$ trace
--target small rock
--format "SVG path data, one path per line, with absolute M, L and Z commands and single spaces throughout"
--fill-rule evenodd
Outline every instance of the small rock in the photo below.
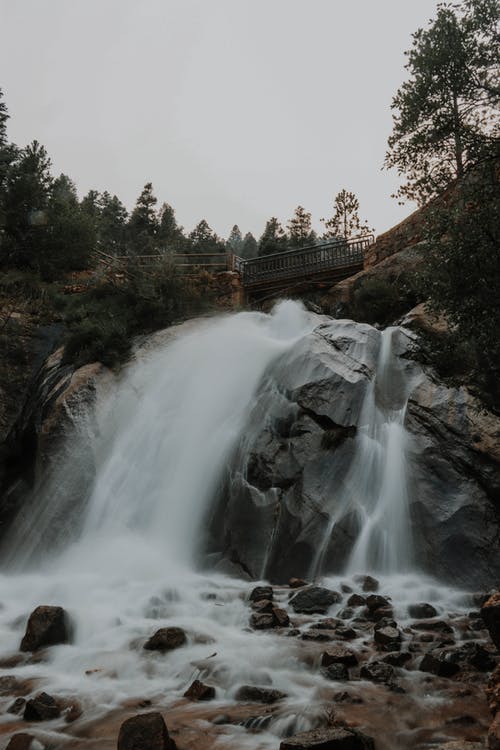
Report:
M 272 704 L 287 697 L 286 694 L 278 690 L 254 686 L 241 686 L 237 691 L 235 695 L 235 699 L 242 702 Z
M 359 663 L 356 655 L 353 651 L 342 646 L 338 645 L 339 646 L 333 646 L 321 654 L 321 666 L 327 667 L 333 664 L 343 664 L 346 666 L 355 666 Z
M 340 727 L 332 727 L 334 728 L 318 729 L 298 734 L 282 741 L 280 745 L 280 750 L 375 750 L 373 739 L 355 729 Z
M 256 602 L 262 600 L 273 600 L 273 590 L 271 586 L 256 586 L 251 592 L 249 596 L 249 601 Z
M 179 627 L 168 627 L 157 630 L 148 640 L 144 645 L 145 650 L 159 651 L 163 652 L 173 650 L 182 646 L 187 642 L 187 637 L 185 631 Z
M 386 607 L 390 607 L 390 603 L 387 598 L 377 594 L 370 594 L 366 599 L 366 604 L 369 611 L 372 612 L 378 609 Z
M 443 633 L 453 633 L 453 628 L 449 624 L 444 621 L 440 620 L 432 620 L 430 621 L 422 621 L 416 622 L 411 625 L 412 629 L 420 631 L 436 632 Z
M 341 623 L 339 619 L 333 618 L 324 618 L 316 622 L 311 625 L 311 629 L 325 630 L 335 630 Z
M 347 668 L 345 664 L 339 663 L 335 663 L 321 669 L 321 674 L 328 679 L 336 681 L 344 681 L 349 679 L 349 673 Z
M 300 578 L 297 578 L 291 577 L 288 584 L 290 588 L 300 588 L 304 586 L 308 585 L 306 581 Z
M 290 624 L 289 617 L 286 611 L 283 609 L 275 607 L 272 612 L 278 627 L 286 627 Z
M 271 600 L 267 599 L 260 599 L 252 603 L 252 608 L 256 613 L 265 614 L 272 614 L 273 609 L 275 604 Z
M 376 579 L 369 575 L 363 576 L 356 576 L 355 579 L 356 582 L 361 585 L 363 592 L 374 592 L 378 591 L 379 587 L 379 583 Z
M 500 592 L 497 592 L 490 596 L 481 608 L 481 615 L 492 640 L 498 650 L 500 650 Z
M 309 614 L 325 614 L 331 605 L 341 601 L 341 595 L 337 592 L 318 586 L 311 586 L 302 589 L 291 598 L 290 603 L 295 612 Z
M 184 694 L 184 697 L 194 701 L 208 701 L 214 699 L 216 695 L 216 692 L 214 687 L 207 685 L 198 680 L 195 680 Z
M 65 611 L 62 607 L 41 605 L 34 610 L 29 617 L 25 634 L 21 642 L 20 647 L 20 651 L 35 651 L 43 647 L 66 643 L 70 641 L 70 630 L 69 621 Z
M 252 628 L 258 630 L 271 629 L 276 627 L 276 622 L 274 614 L 263 614 L 253 613 L 250 619 L 250 624 Z
M 401 667 L 405 665 L 410 659 L 411 661 L 412 656 L 409 652 L 401 651 L 394 651 L 396 652 L 391 652 L 382 658 L 382 661 L 394 667 Z
M 335 634 L 336 636 L 344 640 L 352 640 L 357 637 L 357 633 L 353 628 L 344 626 L 340 626 L 336 629 Z
M 422 671 L 431 673 L 441 677 L 452 677 L 460 670 L 460 666 L 451 660 L 449 652 L 443 651 L 436 651 L 425 654 L 420 663 L 419 668 Z
M 26 703 L 26 699 L 22 697 L 17 697 L 14 701 L 7 709 L 7 713 L 18 715 L 24 713 Z
M 342 593 L 349 593 L 349 594 L 353 592 L 353 588 L 349 585 L 345 583 L 342 583 L 340 587 Z
M 120 728 L 117 747 L 117 750 L 176 750 L 175 742 L 170 738 L 167 727 L 162 716 L 159 712 L 151 712 L 144 714 L 139 714 L 132 717 L 123 722 Z
M 358 594 L 355 593 L 351 595 L 347 601 L 347 606 L 352 607 L 357 607 L 364 606 L 366 603 L 366 598 Z
M 54 719 L 59 717 L 61 713 L 61 708 L 57 701 L 51 696 L 44 692 L 42 692 L 35 697 L 27 701 L 26 704 L 23 717 L 25 721 L 42 721 Z
M 381 620 L 385 620 L 393 618 L 393 612 L 392 607 L 388 606 L 384 606 L 371 611 L 369 614 L 371 620 L 377 622 Z
M 425 619 L 434 617 L 437 615 L 437 611 L 432 605 L 425 603 L 418 603 L 409 605 L 408 610 L 409 616 L 415 619 Z
M 389 626 L 384 627 L 375 629 L 374 633 L 374 637 L 375 643 L 385 646 L 392 646 L 401 642 L 401 632 L 395 627 Z
M 392 681 L 394 674 L 394 670 L 391 665 L 380 661 L 374 661 L 362 666 L 360 672 L 360 677 L 376 683 L 383 683 L 387 684 Z
M 18 733 L 13 736 L 10 740 L 9 744 L 7 745 L 6 750 L 31 750 L 32 744 L 35 739 L 32 735 L 25 733 Z
M 323 642 L 332 641 L 336 636 L 334 632 L 330 631 L 323 630 L 319 630 L 312 628 L 302 633 L 301 640 L 307 641 L 318 642 Z

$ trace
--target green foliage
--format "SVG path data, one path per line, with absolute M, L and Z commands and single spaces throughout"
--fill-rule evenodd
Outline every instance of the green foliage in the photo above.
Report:
M 237 224 L 235 224 L 232 229 L 230 234 L 227 240 L 227 246 L 230 251 L 231 252 L 239 256 L 242 256 L 243 240 L 242 234 Z
M 353 301 L 351 313 L 354 319 L 362 322 L 384 324 L 392 323 L 399 317 L 417 304 L 419 300 L 415 281 L 400 274 L 396 279 L 386 279 L 374 277 L 365 279 L 355 290 L 353 294 Z
M 159 225 L 158 219 L 155 208 L 158 199 L 154 196 L 152 183 L 148 182 L 144 187 L 131 214 L 128 224 L 128 231 L 129 253 L 132 255 L 145 255 L 157 253 L 157 236 Z
M 428 262 L 421 281 L 428 294 L 430 309 L 445 315 L 457 337 L 462 341 L 473 342 L 477 367 L 476 378 L 480 380 L 487 391 L 500 401 L 500 200 L 498 162 L 497 158 L 483 164 L 463 180 L 457 188 L 458 200 L 453 207 L 434 209 L 429 216 L 427 230 Z
M 248 232 L 243 239 L 241 251 L 241 256 L 246 259 L 250 259 L 258 257 L 258 244 L 255 238 L 252 233 Z
M 285 251 L 288 249 L 288 244 L 286 235 L 284 230 L 280 223 L 276 217 L 272 217 L 267 222 L 263 233 L 259 240 L 259 256 L 272 254 Z
M 225 252 L 225 244 L 210 227 L 205 219 L 202 219 L 188 236 L 190 244 L 188 251 L 203 254 L 217 254 Z
M 169 204 L 164 203 L 161 208 L 159 214 L 158 241 L 161 252 L 169 251 L 175 253 L 181 253 L 186 251 L 187 241 L 182 228 L 177 223 L 174 210 Z
M 288 232 L 288 241 L 290 249 L 299 248 L 314 242 L 315 238 L 315 234 L 312 229 L 311 214 L 305 210 L 302 206 L 298 206 L 295 210 L 294 215 L 289 221 L 287 226 Z
M 372 231 L 366 221 L 362 222 L 359 217 L 359 202 L 355 194 L 343 188 L 337 195 L 334 200 L 334 215 L 329 219 L 321 219 L 325 226 L 324 238 L 334 238 L 341 237 L 347 240 L 357 235 L 368 234 Z
M 463 175 L 468 165 L 479 160 L 483 151 L 499 134 L 498 106 L 500 89 L 498 79 L 500 56 L 498 41 L 498 22 L 500 15 L 499 0 L 468 0 L 460 5 L 445 3 L 439 5 L 436 17 L 427 29 L 419 29 L 413 35 L 413 47 L 406 53 L 410 78 L 400 87 L 392 102 L 394 125 L 385 162 L 387 167 L 395 167 L 407 180 L 396 196 L 422 203 L 443 191 L 452 180 Z

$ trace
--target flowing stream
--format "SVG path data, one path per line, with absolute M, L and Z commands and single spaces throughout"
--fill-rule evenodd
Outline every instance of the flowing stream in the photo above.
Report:
M 15 539 L 14 563 L 22 560 L 25 569 L 4 572 L 0 578 L 0 658 L 16 653 L 29 612 L 40 604 L 60 604 L 69 612 L 75 627 L 73 644 L 52 647 L 49 660 L 21 662 L 7 669 L 9 674 L 38 679 L 37 687 L 60 696 L 78 696 L 86 716 L 96 719 L 131 698 L 176 701 L 195 677 L 208 677 L 217 687 L 217 702 L 231 702 L 238 684 L 268 684 L 289 694 L 286 707 L 260 735 L 247 734 L 241 727 L 229 727 L 220 739 L 220 747 L 278 748 L 278 736 L 314 726 L 323 708 L 320 698 L 326 682 L 319 672 L 312 672 L 291 639 L 247 630 L 249 611 L 244 597 L 252 584 L 196 569 L 195 560 L 204 530 L 204 521 L 228 460 L 246 424 L 259 385 L 271 364 L 316 326 L 319 319 L 291 301 L 280 303 L 271 314 L 245 313 L 204 320 L 180 336 L 138 358 L 123 378 L 112 406 L 103 417 L 96 448 L 97 472 L 93 488 L 78 518 L 78 536 L 57 552 L 41 545 L 57 511 L 46 502 L 35 523 L 24 520 Z M 402 378 L 391 349 L 392 330 L 382 334 L 377 373 L 370 386 L 360 417 L 356 466 L 351 470 L 352 486 L 342 503 L 355 505 L 362 526 L 345 576 L 325 581 L 335 588 L 357 571 L 382 570 L 382 586 L 397 600 L 396 611 L 404 624 L 408 601 L 433 601 L 440 612 L 463 610 L 468 601 L 460 594 L 417 575 L 403 577 L 400 572 L 412 562 L 408 527 L 404 416 L 408 389 L 400 388 Z M 144 639 L 166 624 L 182 626 L 188 633 L 189 644 L 163 658 L 142 651 Z M 393 395 L 396 390 L 405 394 L 395 409 Z M 50 723 L 42 731 L 57 736 Z M 285 590 L 281 602 L 287 606 Z

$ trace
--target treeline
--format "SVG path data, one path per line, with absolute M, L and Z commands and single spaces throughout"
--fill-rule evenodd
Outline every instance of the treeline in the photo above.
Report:
M 7 140 L 8 111 L 0 89 L 0 263 L 3 267 L 30 269 L 39 272 L 45 279 L 56 278 L 70 270 L 86 269 L 91 265 L 94 251 L 99 250 L 110 255 L 121 256 L 191 253 L 205 254 L 234 253 L 246 259 L 302 247 L 320 239 L 312 227 L 311 214 L 299 205 L 284 228 L 275 216 L 267 221 L 263 234 L 258 240 L 249 232 L 243 235 L 238 225 L 234 225 L 227 240 L 218 236 L 203 218 L 189 234 L 178 224 L 174 209 L 167 202 L 159 206 L 151 183 L 146 183 L 130 214 L 116 195 L 92 190 L 80 201 L 71 178 L 63 174 L 55 178 L 51 171 L 51 161 L 44 146 L 35 141 L 22 149 Z M 335 197 L 333 217 L 323 220 L 324 230 L 321 239 L 336 236 L 346 237 L 370 231 L 368 225 L 358 219 L 359 202 L 353 193 L 343 190 Z

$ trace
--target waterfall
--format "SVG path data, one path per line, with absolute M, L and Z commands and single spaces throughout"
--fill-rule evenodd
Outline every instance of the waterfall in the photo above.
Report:
M 404 425 L 408 396 L 415 384 L 403 371 L 403 367 L 394 352 L 394 338 L 399 329 L 387 328 L 380 335 L 380 346 L 375 372 L 367 389 L 357 426 L 356 444 L 353 459 L 331 512 L 321 547 L 317 551 L 311 570 L 312 576 L 324 571 L 325 556 L 334 527 L 350 516 L 350 527 L 355 529 L 355 536 L 346 567 L 347 572 L 377 571 L 384 573 L 402 572 L 411 568 L 413 557 L 409 512 L 409 484 L 407 474 L 409 437 Z

